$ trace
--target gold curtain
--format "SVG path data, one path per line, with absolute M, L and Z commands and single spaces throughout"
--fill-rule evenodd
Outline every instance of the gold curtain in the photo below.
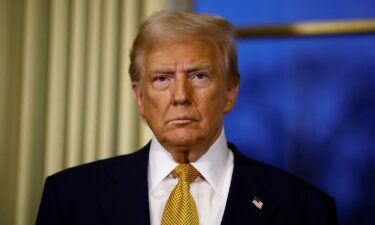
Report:
M 164 10 L 189 10 L 191 6 L 190 0 L 0 0 L 0 220 L 0 224 L 28 225 L 34 223 L 45 177 L 64 168 L 114 155 L 130 153 L 148 141 L 151 135 L 142 120 L 138 116 L 133 102 L 127 70 L 129 63 L 128 56 L 130 47 L 140 21 L 155 11 Z

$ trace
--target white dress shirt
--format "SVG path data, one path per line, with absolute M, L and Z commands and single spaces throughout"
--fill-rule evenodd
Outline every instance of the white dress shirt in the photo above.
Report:
M 223 128 L 220 136 L 203 156 L 195 162 L 191 163 L 200 173 L 203 177 L 198 177 L 190 186 L 190 190 L 197 207 L 200 225 L 216 225 L 220 224 L 223 216 L 229 190 L 233 169 L 233 153 L 228 149 L 224 130 Z M 179 164 L 173 160 L 172 156 L 154 137 L 151 142 L 149 157 L 148 178 L 149 200 L 151 225 L 160 225 L 165 204 L 168 199 L 170 194 L 178 182 L 178 178 L 174 177 L 169 173 Z

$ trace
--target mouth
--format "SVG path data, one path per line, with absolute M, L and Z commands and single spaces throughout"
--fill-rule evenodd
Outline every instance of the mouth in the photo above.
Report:
M 187 125 L 189 124 L 197 121 L 196 119 L 189 117 L 178 117 L 174 118 L 168 121 L 169 124 L 176 125 Z

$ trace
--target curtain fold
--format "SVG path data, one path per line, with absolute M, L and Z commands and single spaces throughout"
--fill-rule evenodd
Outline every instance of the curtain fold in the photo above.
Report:
M 47 89 L 47 80 L 48 44 L 49 22 L 45 19 L 49 17 L 49 2 L 45 0 L 30 0 L 25 3 L 25 11 L 21 58 L 21 82 L 19 88 L 20 95 L 19 130 L 19 138 L 18 149 L 13 149 L 18 152 L 17 159 L 16 188 L 15 224 L 30 224 L 30 218 L 34 216 L 36 210 L 34 205 L 40 196 L 42 177 L 45 145 L 46 109 L 47 97 L 46 93 Z
M 164 10 L 190 10 L 191 2 L 186 0 L 25 0 L 0 0 L 0 7 L 0 181 L 0 224 L 30 225 L 34 223 L 45 177 L 65 168 L 120 154 L 130 153 L 148 141 L 152 134 L 138 115 L 132 95 L 130 81 L 128 73 L 130 48 L 141 21 L 155 11 Z

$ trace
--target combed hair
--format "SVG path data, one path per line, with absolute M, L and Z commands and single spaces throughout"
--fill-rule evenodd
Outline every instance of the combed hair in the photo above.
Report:
M 215 47 L 223 68 L 223 72 L 229 77 L 232 84 L 238 85 L 239 79 L 239 74 L 237 66 L 237 51 L 235 41 L 235 28 L 231 23 L 222 17 L 195 13 L 183 12 L 175 12 L 163 11 L 154 14 L 145 21 L 143 22 L 137 35 L 134 41 L 130 56 L 130 65 L 129 72 L 132 81 L 139 81 L 141 75 L 144 69 L 143 58 L 147 51 L 149 51 L 155 46 L 162 43 L 170 43 L 181 38 L 193 38 L 211 42 Z

